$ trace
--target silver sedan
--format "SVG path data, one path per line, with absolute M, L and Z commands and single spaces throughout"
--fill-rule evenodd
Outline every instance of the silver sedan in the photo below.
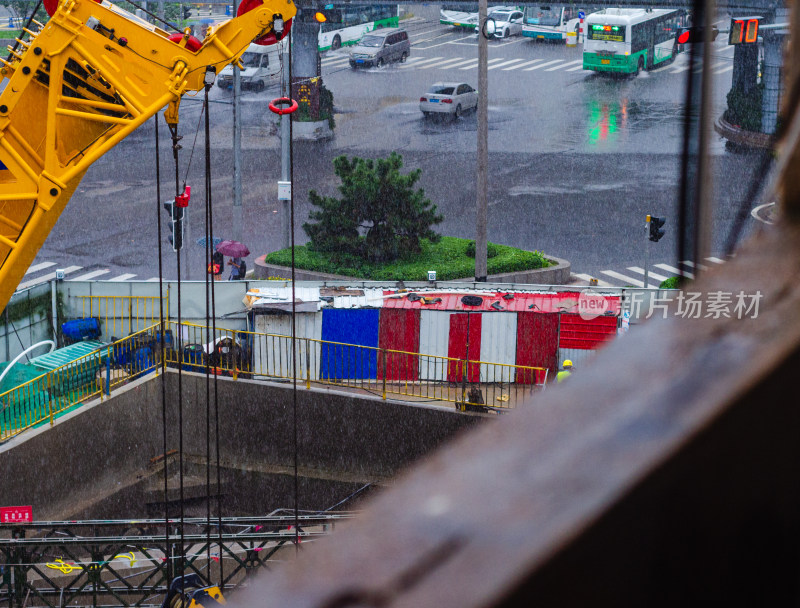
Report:
M 428 91 L 420 99 L 419 105 L 422 112 L 426 117 L 435 114 L 447 114 L 456 119 L 464 112 L 477 107 L 478 93 L 473 87 L 466 83 L 440 82 L 431 86 Z

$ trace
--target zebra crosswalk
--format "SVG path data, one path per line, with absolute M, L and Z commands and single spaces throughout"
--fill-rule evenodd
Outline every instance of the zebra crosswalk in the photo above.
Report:
M 87 269 L 81 266 L 73 265 L 58 267 L 56 263 L 51 261 L 46 261 L 31 265 L 26 272 L 23 281 L 18 285 L 17 290 L 23 290 L 53 280 L 57 278 L 57 272 L 63 272 L 64 281 L 75 281 L 104 280 L 112 282 L 121 282 L 135 279 L 138 275 L 131 273 L 125 273 L 114 275 L 110 269 L 106 268 Z M 152 277 L 146 281 L 159 281 L 158 277 Z
M 501 72 L 564 72 L 571 73 L 583 71 L 583 60 L 569 56 L 558 59 L 532 58 L 522 57 L 517 58 L 495 57 L 488 60 L 487 70 Z M 466 71 L 477 70 L 478 58 L 432 56 L 414 55 L 412 50 L 412 55 L 403 63 L 391 65 L 381 69 L 406 71 L 411 70 L 457 70 Z M 657 72 L 676 74 L 684 73 L 692 69 L 695 74 L 703 70 L 703 61 L 698 61 L 694 66 L 690 66 L 687 59 L 681 54 L 674 63 L 656 69 Z M 322 58 L 321 63 L 324 70 L 330 72 L 349 67 L 349 56 L 344 52 L 339 52 L 345 54 L 336 54 Z M 715 76 L 733 71 L 733 57 L 715 56 L 711 60 L 711 71 Z
M 645 271 L 642 267 L 632 266 L 616 270 L 611 269 L 601 270 L 596 277 L 586 273 L 573 273 L 573 277 L 582 282 L 603 287 L 645 287 L 644 278 Z M 648 282 L 647 287 L 658 288 L 661 282 L 675 276 L 683 275 L 690 279 L 694 278 L 694 269 L 707 270 L 716 265 L 723 264 L 724 260 L 717 257 L 706 257 L 703 264 L 695 264 L 690 261 L 682 261 L 677 264 L 659 263 L 652 264 L 648 271 Z

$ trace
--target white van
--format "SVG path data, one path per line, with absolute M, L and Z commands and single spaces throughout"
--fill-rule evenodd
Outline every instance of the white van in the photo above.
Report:
M 282 43 L 265 46 L 254 44 L 250 44 L 247 50 L 241 57 L 243 68 L 240 73 L 242 88 L 262 91 L 268 84 L 278 81 L 281 67 L 280 60 L 280 55 L 282 48 Z M 217 78 L 217 85 L 221 88 L 233 89 L 233 66 L 229 64 L 222 69 Z

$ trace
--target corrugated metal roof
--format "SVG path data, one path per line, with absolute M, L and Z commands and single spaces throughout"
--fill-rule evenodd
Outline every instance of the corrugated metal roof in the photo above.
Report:
M 373 288 L 341 290 L 344 295 L 335 295 L 337 290 L 328 288 L 298 286 L 295 292 L 296 301 L 316 304 L 316 310 L 320 310 L 323 306 L 343 309 L 360 308 L 377 308 L 383 306 L 383 288 Z M 273 309 L 281 306 L 290 308 L 292 292 L 290 286 L 262 287 L 250 289 L 247 293 L 251 300 L 250 306 L 254 309 Z M 322 290 L 333 295 L 323 295 Z
M 93 352 L 106 346 L 106 343 L 95 340 L 89 340 L 76 343 L 53 351 L 44 355 L 31 359 L 29 363 L 40 369 L 49 371 L 57 368 L 77 360 Z
M 439 291 L 431 290 L 405 293 L 397 297 L 384 297 L 383 307 L 431 310 L 469 311 L 503 311 L 522 312 L 530 310 L 546 313 L 557 312 L 577 312 L 580 292 L 536 293 L 504 292 L 487 292 L 473 291 L 465 292 Z M 616 296 L 605 296 L 612 314 L 618 314 L 620 309 L 620 298 Z M 479 306 L 467 306 L 461 300 L 464 295 L 476 295 L 483 298 Z M 384 296 L 392 296 L 395 291 L 384 291 Z M 413 297 L 410 301 L 408 295 Z M 418 300 L 414 296 L 420 296 Z

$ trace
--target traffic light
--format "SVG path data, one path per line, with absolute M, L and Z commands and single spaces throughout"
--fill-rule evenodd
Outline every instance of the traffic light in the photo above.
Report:
M 308 7 L 300 9 L 298 12 L 299 18 L 302 22 L 323 24 L 329 21 L 334 22 L 338 21 L 334 18 L 333 9 L 333 4 L 324 4 L 320 2 L 312 2 Z
M 705 27 L 688 27 L 686 28 L 680 28 L 678 32 L 677 43 L 679 44 L 696 43 L 703 43 L 705 40 Z M 711 41 L 714 41 L 719 33 L 719 29 L 713 25 L 711 33 Z
M 184 20 L 188 19 L 191 15 L 192 14 L 189 6 L 183 5 L 182 6 L 182 12 L 183 18 Z
M 731 19 L 729 38 L 729 45 L 742 44 L 757 44 L 758 38 L 758 33 L 761 17 L 745 17 L 737 19 Z
M 654 216 L 647 216 L 647 221 L 649 225 L 649 240 L 655 242 L 659 241 L 665 234 L 665 230 L 662 228 L 667 218 L 663 218 Z
M 183 229 L 184 207 L 180 206 L 174 201 L 168 201 L 163 203 L 164 207 L 169 214 L 171 220 L 167 223 L 168 231 L 168 239 L 175 252 L 179 251 L 182 247 L 183 243 Z

